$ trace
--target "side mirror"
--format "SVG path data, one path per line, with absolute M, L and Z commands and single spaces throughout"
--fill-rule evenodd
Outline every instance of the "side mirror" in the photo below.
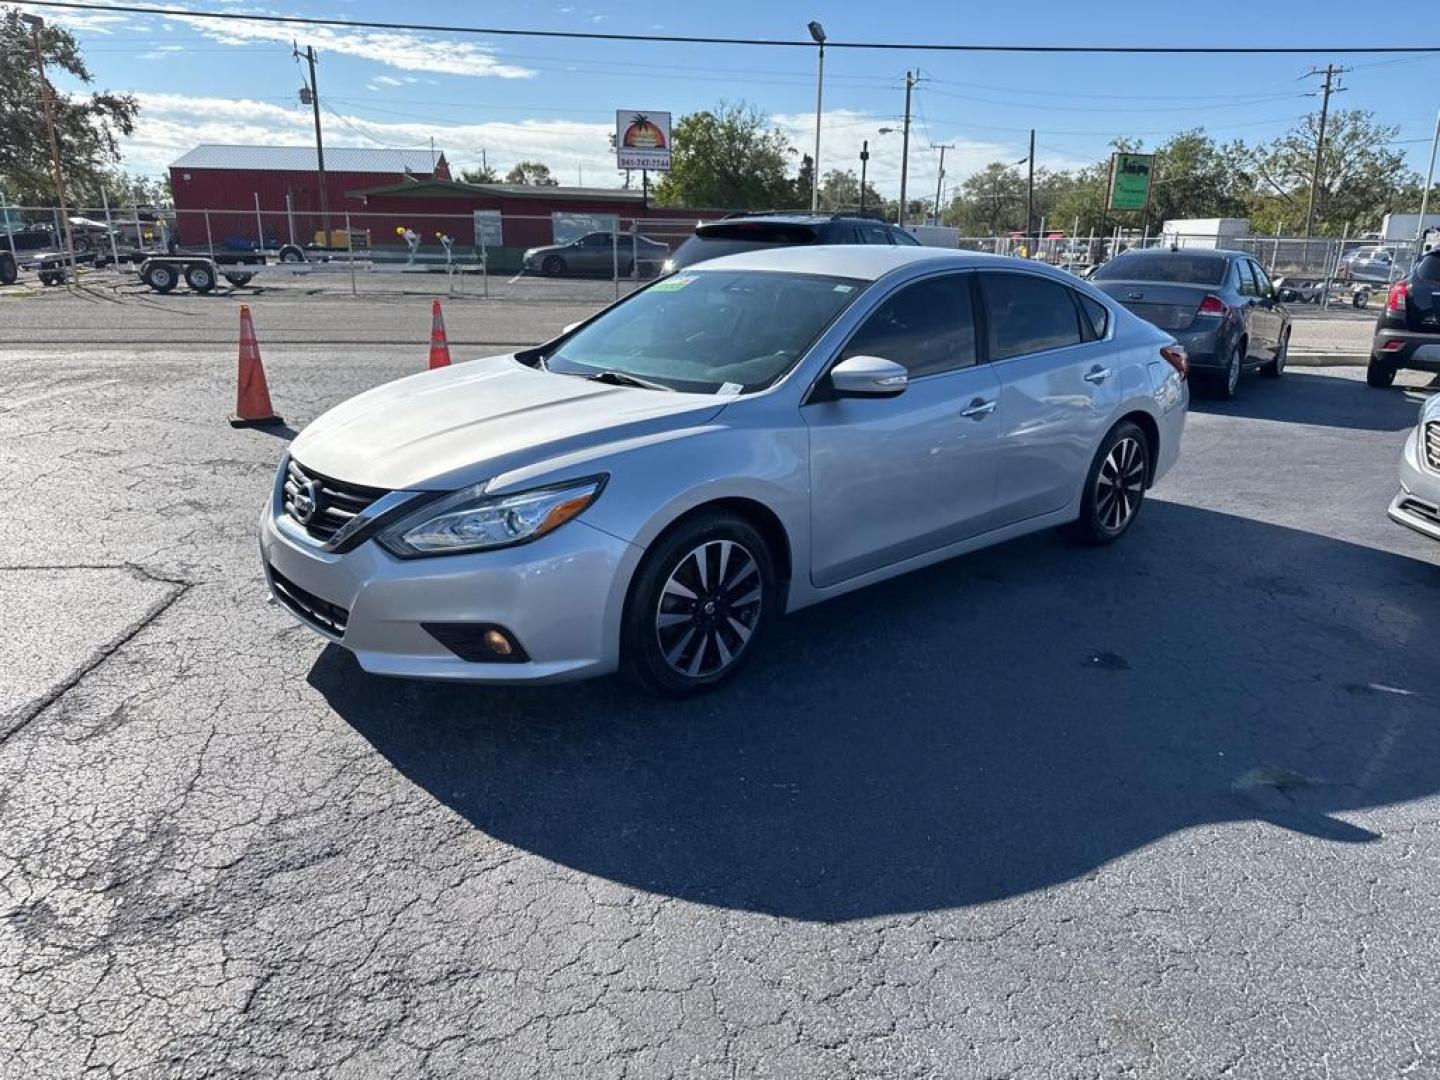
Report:
M 903 393 L 908 383 L 908 374 L 905 368 L 894 362 L 875 356 L 858 355 L 849 358 L 836 365 L 830 372 L 830 383 L 839 397 L 892 397 Z
M 1294 289 L 1285 287 L 1281 287 L 1277 291 L 1276 295 L 1278 300 L 1283 303 L 1299 302 L 1300 298 L 1299 292 Z

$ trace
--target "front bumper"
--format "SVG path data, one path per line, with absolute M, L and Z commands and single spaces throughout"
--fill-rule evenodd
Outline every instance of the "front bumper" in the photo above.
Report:
M 533 543 L 482 553 L 403 560 L 393 557 L 371 539 L 344 555 L 322 551 L 308 543 L 297 525 L 268 505 L 260 522 L 260 554 L 266 579 L 276 603 L 318 634 L 352 651 L 365 671 L 388 676 L 490 683 L 560 682 L 608 673 L 618 667 L 619 631 L 626 588 L 641 553 L 638 548 L 577 520 Z M 424 629 L 424 623 L 489 624 L 506 628 L 529 657 L 524 663 L 475 662 L 462 659 Z
M 1411 430 L 1406 441 L 1400 467 L 1400 489 L 1387 510 L 1391 519 L 1434 539 L 1440 540 L 1440 472 L 1431 471 L 1420 459 L 1420 428 Z
M 1440 330 L 1428 333 L 1382 327 L 1376 330 L 1372 343 L 1372 361 L 1377 364 L 1398 369 L 1406 369 L 1433 372 L 1440 372 Z

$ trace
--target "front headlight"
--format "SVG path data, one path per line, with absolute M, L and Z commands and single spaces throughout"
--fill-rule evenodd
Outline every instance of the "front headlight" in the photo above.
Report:
M 381 533 L 376 540 L 398 558 L 411 558 L 494 549 L 534 541 L 576 517 L 599 496 L 607 477 L 597 476 L 517 493 L 486 497 L 483 484 L 472 486 L 429 505 Z

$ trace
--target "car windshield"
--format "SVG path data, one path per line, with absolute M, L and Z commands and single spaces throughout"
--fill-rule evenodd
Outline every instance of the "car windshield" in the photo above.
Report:
M 563 374 L 635 382 L 688 392 L 747 391 L 766 387 L 788 372 L 831 322 L 864 289 L 864 282 L 828 277 L 753 271 L 703 270 L 664 278 L 603 314 L 540 358 L 549 370 Z
M 1217 285 L 1222 282 L 1226 264 L 1225 259 L 1212 256 L 1199 256 L 1167 251 L 1134 253 L 1121 255 L 1100 267 L 1093 276 L 1094 280 L 1148 281 Z

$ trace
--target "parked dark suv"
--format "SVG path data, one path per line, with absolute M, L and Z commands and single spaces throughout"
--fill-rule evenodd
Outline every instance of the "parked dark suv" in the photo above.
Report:
M 806 245 L 846 245 L 851 244 L 920 246 L 919 241 L 898 227 L 870 218 L 799 213 L 738 216 L 700 224 L 693 235 L 684 241 L 664 264 L 664 271 L 670 272 L 716 257 L 763 248 Z
M 1367 383 L 1373 387 L 1382 388 L 1391 386 L 1398 370 L 1407 369 L 1440 373 L 1440 250 L 1433 250 L 1418 259 L 1405 278 L 1392 285 L 1376 325 L 1367 372 Z

